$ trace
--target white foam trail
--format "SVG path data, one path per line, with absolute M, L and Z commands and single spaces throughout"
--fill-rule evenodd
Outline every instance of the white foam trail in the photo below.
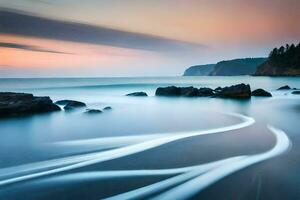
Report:
M 102 162 L 123 157 L 137 153 L 147 150 L 178 140 L 185 138 L 196 136 L 209 134 L 213 134 L 240 129 L 252 125 L 255 121 L 253 118 L 238 114 L 229 114 L 240 118 L 243 122 L 238 124 L 224 127 L 201 131 L 185 132 L 181 134 L 177 134 L 156 139 L 124 147 L 120 148 L 97 153 L 93 155 L 81 156 L 83 157 L 68 158 L 65 160 L 59 161 L 59 166 L 63 164 L 68 166 L 59 167 L 52 169 L 49 170 L 49 166 L 54 167 L 56 163 L 49 162 L 44 166 L 40 166 L 41 163 L 35 163 L 36 169 L 43 171 L 41 171 L 16 177 L 5 179 L 0 181 L 0 186 L 2 186 L 39 177 L 53 174 L 61 172 L 75 169 Z M 29 169 L 23 169 L 21 166 L 21 171 L 26 171 Z M 77 161 L 78 163 L 73 164 Z
M 70 156 L 62 158 L 54 159 L 21 165 L 12 167 L 2 168 L 0 171 L 0 177 L 14 175 L 14 176 L 26 173 L 33 173 L 40 170 L 44 170 L 63 166 L 77 163 L 93 159 L 93 158 L 98 157 L 99 152 L 94 152 L 92 153 L 88 153 L 77 155 Z M 130 143 L 129 140 L 133 140 L 132 143 L 134 144 L 143 141 L 160 138 L 169 134 L 151 134 L 153 135 L 130 136 L 127 137 L 130 139 L 125 139 L 125 136 L 115 137 L 110 137 L 93 139 L 81 140 L 66 141 L 53 143 L 50 145 L 76 145 L 82 142 L 85 144 L 90 143 L 94 143 L 93 140 L 96 140 L 96 143 L 99 142 L 99 144 L 105 142 L 109 143 L 108 146 L 110 145 L 111 147 L 115 145 L 118 146 L 125 146 Z M 101 150 L 103 146 L 100 146 L 101 147 L 96 149 Z M 122 140 L 125 144 L 121 144 Z M 111 140 L 117 140 L 115 142 Z
M 107 137 L 88 139 L 74 140 L 55 142 L 50 145 L 61 146 L 83 146 L 87 145 L 88 146 L 93 145 L 97 145 L 97 149 L 105 149 L 119 147 L 125 146 L 150 140 L 155 139 L 169 135 L 170 134 L 151 134 L 147 135 L 131 135 L 127 136 L 111 137 Z
M 291 143 L 289 139 L 285 133 L 281 130 L 275 128 L 271 126 L 268 126 L 269 130 L 275 135 L 276 139 L 276 145 L 269 151 L 260 154 L 249 156 L 244 159 L 238 160 L 234 162 L 225 164 L 212 170 L 211 170 L 204 174 L 195 178 L 172 189 L 154 198 L 158 200 L 162 199 L 166 200 L 171 199 L 169 200 L 178 199 L 188 199 L 219 180 L 237 171 L 252 165 L 274 157 L 279 155 L 289 150 Z
M 102 171 L 82 172 L 63 175 L 55 177 L 47 181 L 62 181 L 64 182 L 69 181 L 88 180 L 97 179 L 95 180 L 110 178 L 118 177 L 118 178 L 122 177 L 143 176 L 151 176 L 170 175 L 179 174 L 196 170 L 203 172 L 204 172 L 227 162 L 237 159 L 237 157 L 232 157 L 234 158 L 230 158 L 212 162 L 194 166 L 178 168 L 164 169 L 153 169 L 131 170 L 122 170 Z
M 237 156 L 239 157 L 235 157 L 222 160 L 210 163 L 199 165 L 190 169 L 185 173 L 153 184 L 124 193 L 111 197 L 104 199 L 107 200 L 117 200 L 121 199 L 123 200 L 138 199 L 142 199 L 146 197 L 151 194 L 156 193 L 169 188 L 177 185 L 195 177 L 212 169 L 216 167 L 227 163 L 236 161 L 245 158 L 242 156 Z

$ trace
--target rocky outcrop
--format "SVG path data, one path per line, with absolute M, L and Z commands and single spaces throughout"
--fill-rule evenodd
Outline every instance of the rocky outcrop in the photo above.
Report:
M 272 97 L 272 94 L 262 89 L 257 89 L 253 91 L 252 91 L 251 95 L 253 96 L 264 97 Z
M 169 86 L 167 87 L 160 87 L 156 89 L 155 95 L 158 96 L 180 96 L 181 94 L 180 90 L 182 90 L 178 87 L 174 86 Z
M 270 53 L 267 61 L 260 65 L 257 69 L 254 75 L 259 76 L 300 76 L 300 42 L 297 46 L 293 44 L 289 45 L 288 43 L 285 47 L 283 45 L 279 48 L 274 48 Z
M 214 90 L 210 88 L 199 88 L 199 92 L 198 96 L 200 97 L 204 97 L 213 96 L 214 94 Z
M 48 112 L 57 111 L 61 110 L 59 106 L 55 105 L 50 98 L 51 97 L 37 97 L 27 93 L 19 93 L 5 92 L 1 92 L 0 95 L 0 117 L 9 117 L 26 115 L 30 114 L 43 113 Z
M 246 75 L 250 75 L 254 74 L 258 66 L 262 64 L 262 63 L 266 61 L 266 58 L 245 58 L 243 59 L 237 59 L 224 61 L 218 62 L 215 66 L 213 70 L 209 75 L 212 76 L 233 76 Z
M 296 95 L 300 95 L 300 91 L 296 90 L 298 91 L 293 91 L 292 94 Z
M 300 76 L 300 66 L 296 67 L 281 67 L 276 65 L 269 61 L 267 61 L 258 67 L 257 70 L 254 75 L 257 76 Z
M 290 86 L 286 85 L 284 86 L 283 86 L 277 89 L 278 90 L 290 90 L 292 88 Z
M 191 97 L 195 97 L 199 95 L 199 92 L 197 88 L 191 87 L 180 87 L 179 90 L 179 95 L 182 96 Z
M 242 84 L 237 84 L 239 85 L 235 85 L 227 87 L 221 88 L 217 88 L 215 91 L 214 97 L 227 98 L 241 98 L 239 99 L 246 98 L 250 98 L 251 96 L 251 90 L 250 85 Z
M 135 93 L 130 93 L 125 96 L 132 96 L 139 97 L 143 97 L 148 96 L 147 93 L 143 92 L 133 92 Z
M 165 96 L 174 97 L 178 96 L 187 97 L 210 97 L 231 98 L 250 98 L 251 96 L 251 90 L 249 85 L 241 84 L 222 88 L 220 87 L 215 90 L 214 90 L 210 88 L 199 88 L 199 89 L 192 87 L 175 87 L 177 86 L 161 87 L 157 88 L 156 92 L 156 96 Z
M 254 74 L 258 66 L 265 62 L 268 59 L 264 58 L 243 58 L 241 59 L 237 59 L 221 61 L 216 64 L 200 65 L 193 66 L 186 69 L 183 76 L 233 76 L 246 75 L 250 75 Z
M 82 102 L 78 101 L 70 100 L 59 100 L 61 101 L 57 101 L 54 103 L 62 106 L 64 106 L 64 110 L 72 110 L 76 108 L 81 108 L 86 107 L 86 104 Z

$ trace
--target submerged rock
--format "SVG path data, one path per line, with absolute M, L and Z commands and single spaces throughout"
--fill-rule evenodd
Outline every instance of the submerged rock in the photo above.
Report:
M 234 85 L 227 87 L 221 88 L 217 88 L 215 91 L 214 97 L 227 98 L 251 98 L 251 90 L 250 85 L 246 84 L 236 84 L 238 85 Z
M 85 113 L 88 114 L 98 114 L 102 113 L 102 111 L 97 109 L 87 109 Z
M 253 91 L 252 91 L 251 95 L 253 96 L 268 97 L 272 97 L 272 94 L 267 91 L 266 91 L 262 89 L 257 89 Z
M 106 107 L 104 107 L 103 110 L 112 110 L 112 107 L 108 106 Z
M 125 96 L 134 96 L 139 97 L 144 96 L 148 96 L 147 93 L 143 92 L 133 92 L 135 93 L 130 93 Z
M 27 93 L 20 93 L 4 92 L 0 92 L 0 117 L 5 117 L 18 116 L 31 114 L 48 112 L 57 111 L 61 110 L 59 106 L 55 105 L 50 98 L 51 97 L 37 97 Z
M 293 91 L 292 94 L 296 95 L 300 95 L 300 91 Z
M 277 89 L 278 90 L 287 90 L 291 89 L 291 87 L 287 85 L 283 86 Z

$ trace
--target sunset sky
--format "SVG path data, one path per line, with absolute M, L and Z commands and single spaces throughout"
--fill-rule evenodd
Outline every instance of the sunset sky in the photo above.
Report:
M 273 47 L 289 43 L 300 43 L 300 0 L 294 0 L 181 0 L 40 0 L 0 0 L 0 77 L 29 77 L 52 76 L 158 76 L 181 75 L 186 67 L 192 65 L 214 63 L 222 60 L 246 57 L 265 57 Z

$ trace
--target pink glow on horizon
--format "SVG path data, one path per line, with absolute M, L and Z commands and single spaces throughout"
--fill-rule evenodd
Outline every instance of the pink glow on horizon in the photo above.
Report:
M 1 35 L 0 42 L 12 43 L 33 46 L 43 50 L 61 52 L 61 53 L 43 52 L 12 48 L 0 47 L 0 66 L 24 68 L 28 67 L 33 68 L 57 68 L 72 67 L 97 66 L 102 67 L 100 66 L 120 65 L 125 62 L 131 62 L 132 58 L 143 55 L 151 54 L 148 52 L 114 47 L 102 45 L 96 45 L 62 41 L 45 39 L 26 37 L 7 35 Z

